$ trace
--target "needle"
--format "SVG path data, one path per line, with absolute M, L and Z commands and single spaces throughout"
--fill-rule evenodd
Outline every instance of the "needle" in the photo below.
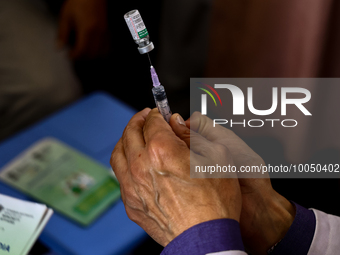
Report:
M 151 60 L 148 52 L 147 54 L 150 65 L 151 67 L 152 65 Z

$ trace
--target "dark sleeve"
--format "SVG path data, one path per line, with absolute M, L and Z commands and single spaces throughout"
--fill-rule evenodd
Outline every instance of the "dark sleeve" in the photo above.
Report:
M 296 208 L 296 214 L 293 222 L 287 233 L 283 239 L 274 247 L 272 251 L 268 251 L 268 254 L 273 255 L 285 255 L 289 254 L 300 255 L 307 255 L 313 239 L 315 231 L 316 225 L 316 220 L 314 212 L 303 207 L 293 202 Z
M 161 255 L 204 255 L 209 253 L 232 250 L 239 250 L 244 251 L 244 247 L 242 242 L 239 224 L 236 220 L 228 219 L 219 219 L 201 223 L 194 226 L 185 231 L 178 236 L 167 245 L 162 252 Z

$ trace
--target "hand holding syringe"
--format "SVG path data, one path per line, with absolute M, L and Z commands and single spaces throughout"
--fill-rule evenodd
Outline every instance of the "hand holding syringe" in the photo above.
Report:
M 139 14 L 138 10 L 132 10 L 124 15 L 125 20 L 129 28 L 133 38 L 138 45 L 138 50 L 140 54 L 144 54 L 149 52 L 154 49 L 154 45 L 149 39 L 148 31 L 145 26 L 140 14 Z M 159 111 L 167 122 L 169 123 L 171 115 L 172 115 L 166 95 L 164 87 L 160 83 L 156 72 L 154 68 L 151 64 L 150 58 L 148 54 L 151 67 L 150 67 L 152 82 L 153 80 L 153 87 L 152 91 L 155 101 L 157 107 Z

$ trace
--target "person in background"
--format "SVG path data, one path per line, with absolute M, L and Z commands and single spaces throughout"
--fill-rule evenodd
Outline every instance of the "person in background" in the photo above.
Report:
M 110 40 L 109 32 L 107 0 L 90 0 L 86 1 L 78 0 L 66 0 L 62 6 L 59 15 L 59 21 L 57 39 L 57 46 L 60 48 L 68 48 L 68 54 L 71 59 L 92 59 L 104 56 L 108 53 Z
M 340 2 L 335 0 L 312 0 L 248 1 L 214 0 L 212 5 L 209 29 L 209 39 L 205 72 L 205 77 L 274 78 L 340 78 L 340 51 L 338 46 L 340 42 Z M 312 93 L 312 99 L 309 106 L 313 111 L 313 118 L 308 122 L 306 118 L 296 118 L 299 124 L 295 129 L 287 130 L 285 134 L 266 127 L 249 131 L 239 127 L 232 128 L 236 133 L 264 158 L 267 164 L 314 163 L 323 164 L 338 163 L 340 159 L 340 123 L 339 112 L 340 102 L 337 97 L 340 92 L 340 86 L 327 86 L 323 83 L 314 85 L 310 84 L 307 88 Z M 338 179 L 315 179 L 273 179 L 272 183 L 274 187 L 287 197 L 293 196 L 296 201 L 306 207 L 314 206 L 328 212 L 340 216 L 340 207 L 333 202 L 334 198 L 328 195 L 333 193 L 335 198 L 340 195 L 340 183 Z M 254 88 L 254 95 L 269 96 L 271 92 L 265 85 L 257 84 Z M 257 109 L 267 109 L 263 102 L 256 101 Z M 279 118 L 278 114 L 274 113 L 271 118 Z
M 30 125 L 75 100 L 81 96 L 81 87 L 77 78 L 73 70 L 72 64 L 68 59 L 66 51 L 56 50 L 56 33 L 58 21 L 51 13 L 44 1 L 38 0 L 13 0 L 0 2 L 0 94 L 0 140 L 5 138 Z
M 73 0 L 13 0 L 0 2 L 0 58 L 0 140 L 5 138 L 32 124 L 76 100 L 83 94 L 102 88 L 109 83 L 108 78 L 112 71 L 108 72 L 111 67 L 103 60 L 109 55 L 110 39 L 108 12 L 108 0 L 89 0 L 85 1 Z M 122 18 L 123 10 L 116 7 L 117 11 Z

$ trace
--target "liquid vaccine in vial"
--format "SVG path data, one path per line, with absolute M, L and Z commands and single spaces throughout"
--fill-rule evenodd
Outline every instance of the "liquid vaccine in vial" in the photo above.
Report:
M 140 54 L 144 54 L 149 52 L 154 49 L 154 46 L 150 39 L 148 32 L 140 14 L 138 10 L 134 10 L 127 12 L 124 16 L 124 18 L 128 26 L 132 36 L 136 44 L 138 44 L 138 50 Z
M 124 18 L 130 30 L 132 36 L 134 40 L 138 45 L 138 49 L 141 54 L 147 53 L 151 67 L 150 68 L 151 76 L 153 84 L 153 88 L 152 91 L 156 105 L 159 111 L 165 120 L 169 123 L 172 114 L 167 98 L 166 93 L 164 88 L 159 81 L 158 76 L 154 67 L 152 66 L 149 54 L 148 53 L 149 52 L 154 49 L 154 45 L 149 39 L 149 35 L 140 14 L 137 10 L 132 10 L 124 15 Z

